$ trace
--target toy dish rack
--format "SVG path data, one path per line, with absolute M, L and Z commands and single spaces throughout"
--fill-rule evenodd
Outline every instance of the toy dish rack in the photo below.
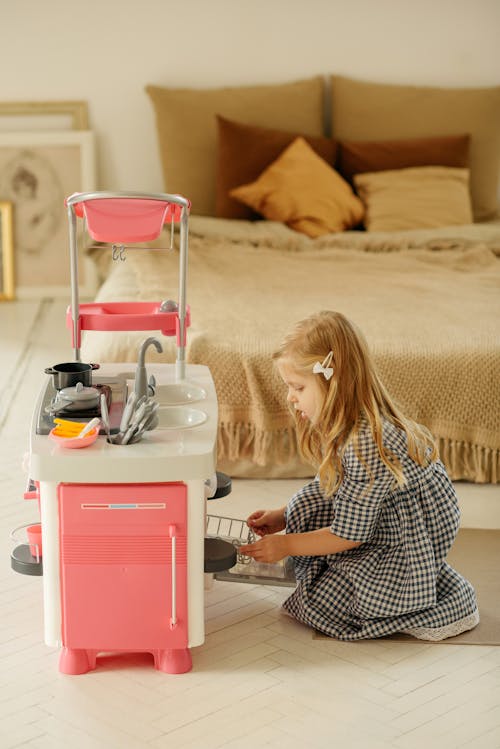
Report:
M 176 366 L 176 380 L 185 380 L 185 359 L 186 331 L 190 323 L 190 311 L 186 303 L 186 282 L 187 272 L 189 200 L 179 195 L 123 192 L 93 192 L 89 193 L 75 193 L 66 199 L 69 227 L 71 286 L 71 304 L 67 311 L 66 324 L 71 331 L 75 360 L 80 362 L 81 330 L 106 331 L 136 331 L 158 330 L 166 336 L 176 336 L 177 347 Z M 162 302 L 135 302 L 79 303 L 77 228 L 77 217 L 84 219 L 91 238 L 99 242 L 113 244 L 113 257 L 122 256 L 127 244 L 148 242 L 158 238 L 165 224 L 170 223 L 172 237 L 175 222 L 180 224 L 180 249 L 179 296 L 175 309 L 162 309 Z
M 219 568 L 205 567 L 206 571 L 213 571 L 215 580 L 230 582 L 235 582 L 283 587 L 295 587 L 296 583 L 293 563 L 290 558 L 286 558 L 276 563 L 260 563 L 241 553 L 239 549 L 241 545 L 254 543 L 257 539 L 256 535 L 248 526 L 245 520 L 237 519 L 224 516 L 217 516 L 208 514 L 206 525 L 206 543 L 225 542 L 221 548 L 221 555 L 227 544 L 232 545 L 236 552 L 236 563 L 232 565 L 222 563 Z

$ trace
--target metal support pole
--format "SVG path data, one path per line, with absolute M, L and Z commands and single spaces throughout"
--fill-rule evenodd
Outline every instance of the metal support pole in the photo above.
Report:
M 73 342 L 75 361 L 80 361 L 79 332 L 79 305 L 78 282 L 78 253 L 77 242 L 76 215 L 72 205 L 68 205 L 69 236 L 70 252 L 71 290 L 71 314 L 73 330 Z
M 185 368 L 186 364 L 185 359 L 186 309 L 187 266 L 188 256 L 188 212 L 186 207 L 183 207 L 181 212 L 180 229 L 180 264 L 179 287 L 179 341 L 177 349 L 176 370 L 176 380 L 181 381 L 185 379 Z

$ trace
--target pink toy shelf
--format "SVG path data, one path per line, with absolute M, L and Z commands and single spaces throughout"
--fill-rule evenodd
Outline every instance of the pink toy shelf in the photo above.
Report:
M 72 334 L 72 343 L 76 361 L 80 361 L 81 330 L 110 331 L 158 330 L 167 336 L 176 336 L 177 347 L 176 378 L 181 381 L 185 376 L 185 356 L 186 330 L 190 323 L 190 311 L 186 303 L 186 285 L 189 200 L 178 195 L 118 192 L 97 192 L 93 193 L 75 193 L 66 200 L 69 221 L 71 276 L 71 303 L 67 311 L 66 323 Z M 133 243 L 151 241 L 159 237 L 164 225 L 178 223 L 180 228 L 179 302 L 164 309 L 161 301 L 149 302 L 87 303 L 80 305 L 78 287 L 78 257 L 76 223 L 77 217 L 85 220 L 88 233 L 96 241 L 113 244 L 114 248 Z
M 178 311 L 160 311 L 160 302 L 108 302 L 106 303 L 85 303 L 79 305 L 78 332 L 78 348 L 80 348 L 80 335 L 82 330 L 105 331 L 136 331 L 158 330 L 165 336 L 177 336 L 178 346 L 180 342 L 179 319 Z M 73 322 L 71 312 L 71 307 L 68 307 L 66 318 L 66 325 L 72 332 L 72 344 L 74 348 Z M 190 307 L 186 306 L 185 327 L 190 327 Z

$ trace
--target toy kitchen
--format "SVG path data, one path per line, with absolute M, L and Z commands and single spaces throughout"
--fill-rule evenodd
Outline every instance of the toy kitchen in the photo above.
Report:
M 67 324 L 71 331 L 74 360 L 49 367 L 34 410 L 30 435 L 29 466 L 30 481 L 25 498 L 38 500 L 41 535 L 14 547 L 10 566 L 19 573 L 43 576 L 44 638 L 48 646 L 60 648 L 59 670 L 66 674 L 82 674 L 95 668 L 98 655 L 103 653 L 151 652 L 157 669 L 169 673 L 184 673 L 192 668 L 190 648 L 203 644 L 205 574 L 232 569 L 238 559 L 234 543 L 207 536 L 207 497 L 228 492 L 217 482 L 225 475 L 216 473 L 217 398 L 210 371 L 203 365 L 187 365 L 185 360 L 186 332 L 191 316 L 186 300 L 189 200 L 177 195 L 99 192 L 75 194 L 67 198 L 71 278 L 71 302 L 67 312 Z M 81 219 L 92 240 L 112 245 L 112 253 L 121 253 L 127 244 L 147 242 L 159 237 L 165 223 L 179 226 L 179 299 L 153 302 L 80 303 L 78 287 L 77 219 Z M 144 330 L 148 336 L 138 352 L 138 365 L 112 363 L 86 364 L 80 360 L 81 333 L 86 330 Z M 176 337 L 176 363 L 146 364 L 146 355 L 150 345 L 161 351 L 161 342 L 150 331 Z M 20 541 L 24 526 L 11 534 Z

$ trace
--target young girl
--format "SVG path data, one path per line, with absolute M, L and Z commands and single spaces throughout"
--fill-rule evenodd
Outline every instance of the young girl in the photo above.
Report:
M 318 470 L 315 480 L 292 497 L 287 506 L 277 510 L 256 510 L 246 522 L 262 539 L 240 550 L 260 562 L 275 562 L 290 555 L 294 563 L 297 588 L 284 604 L 284 609 L 296 619 L 330 636 L 345 640 L 372 638 L 402 631 L 424 640 L 440 640 L 473 628 L 480 621 L 473 586 L 445 562 L 459 527 L 459 513 L 456 494 L 429 432 L 399 411 L 379 379 L 362 334 L 342 314 L 326 310 L 298 323 L 274 356 L 280 374 L 288 389 L 287 400 L 294 411 L 301 454 Z

